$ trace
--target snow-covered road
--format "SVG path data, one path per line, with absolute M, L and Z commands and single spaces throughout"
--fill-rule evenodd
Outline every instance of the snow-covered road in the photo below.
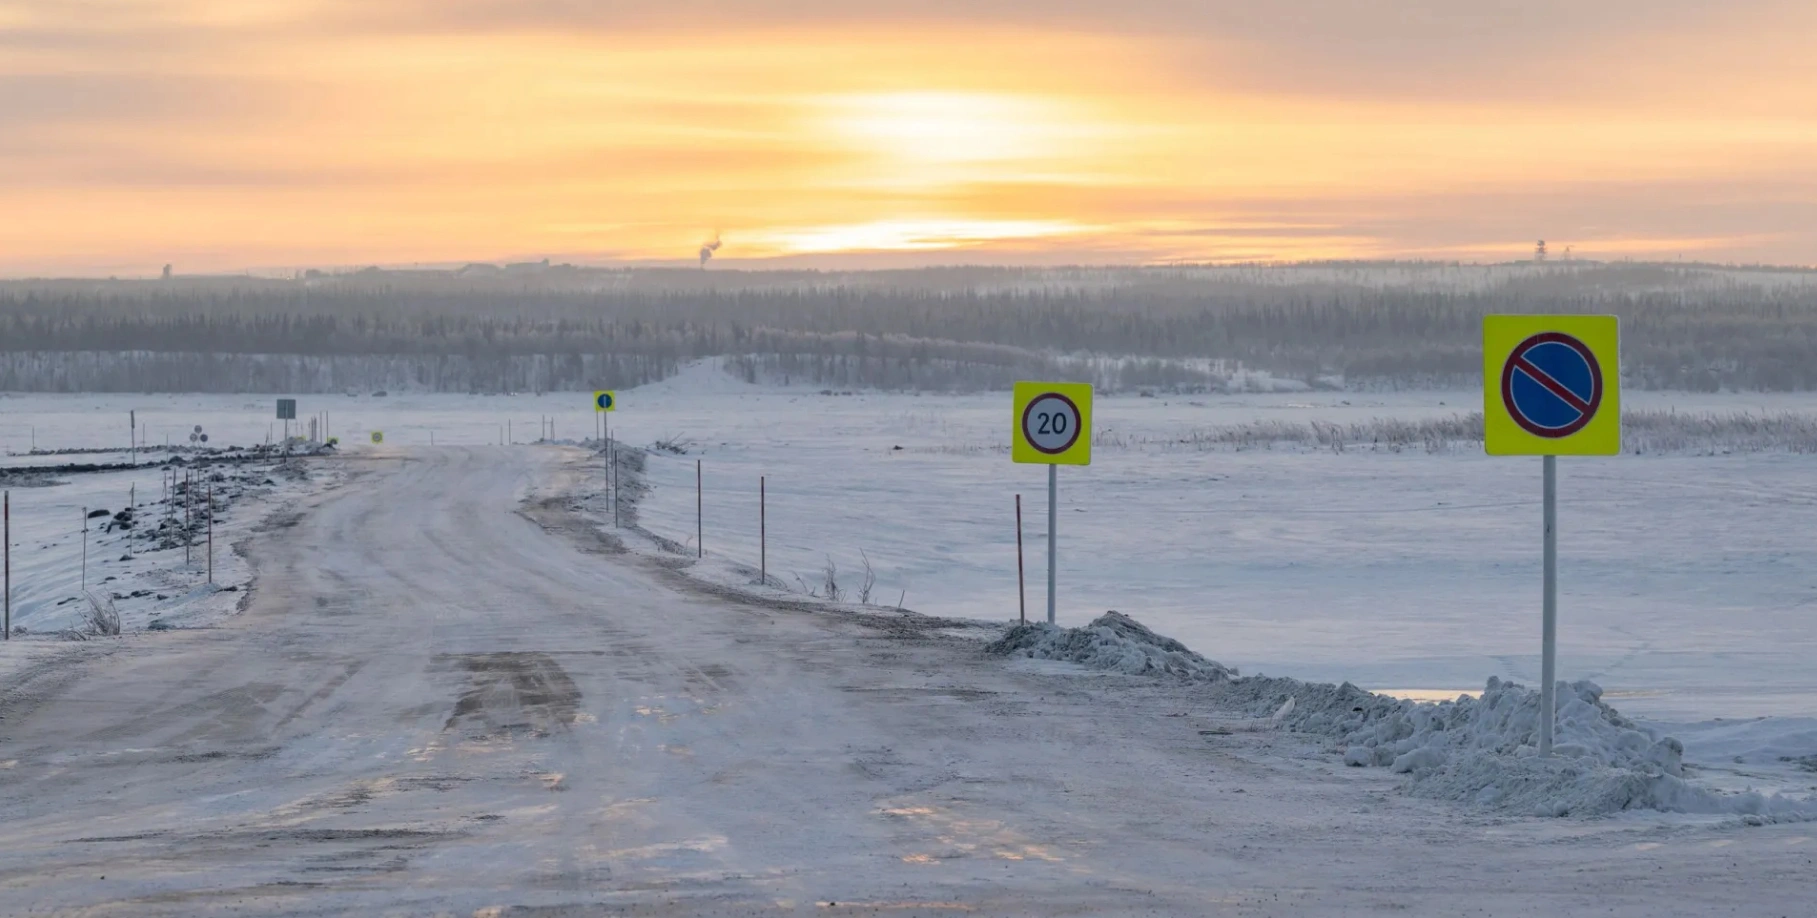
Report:
M 1593 822 L 1493 819 L 1398 795 L 1394 775 L 1344 767 L 1284 736 L 1204 731 L 1191 688 L 984 657 L 977 643 L 909 622 L 746 605 L 694 591 L 656 561 L 623 554 L 567 507 L 586 458 L 571 450 L 479 447 L 393 451 L 253 540 L 258 581 L 249 610 L 219 626 L 49 648 L 0 683 L 0 915 L 422 914 L 427 915 L 755 914 L 1608 915 L 1803 915 L 1817 896 L 1817 834 L 1808 826 L 1699 825 L 1668 817 Z

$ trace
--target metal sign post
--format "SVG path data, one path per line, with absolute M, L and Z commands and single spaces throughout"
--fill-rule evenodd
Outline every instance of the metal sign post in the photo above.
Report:
M 1620 453 L 1619 366 L 1619 325 L 1614 316 L 1534 316 L 1492 315 L 1484 319 L 1484 386 L 1485 451 L 1492 455 L 1539 455 L 1543 457 L 1542 557 L 1542 639 L 1540 703 L 1537 744 L 1541 757 L 1553 754 L 1557 700 L 1557 456 L 1562 455 L 1612 455 Z
M 1048 481 L 1047 584 L 1047 620 L 1050 625 L 1056 624 L 1056 599 L 1057 595 L 1056 582 L 1057 556 L 1057 465 L 1049 465 Z
M 608 390 L 601 390 L 593 392 L 593 403 L 595 411 L 601 422 L 599 429 L 601 431 L 602 449 L 610 445 L 609 415 L 616 410 L 617 405 L 615 392 Z
M 1090 384 L 1019 382 L 1014 386 L 1012 441 L 1012 459 L 1015 463 L 1048 464 L 1048 575 L 1047 618 L 1049 624 L 1056 624 L 1057 615 L 1057 468 L 1059 464 L 1090 465 L 1092 390 Z
M 1556 456 L 1543 456 L 1543 582 L 1542 621 L 1541 708 L 1545 715 L 1541 717 L 1539 747 L 1541 756 L 1551 755 L 1553 745 L 1556 704 L 1557 549 L 1556 510 Z
M 5 546 L 0 552 L 4 559 L 4 639 L 9 641 L 11 632 L 10 619 L 11 606 L 10 596 L 10 491 L 6 491 L 3 498 L 3 507 L 0 511 L 3 522 L 0 526 L 0 544 Z

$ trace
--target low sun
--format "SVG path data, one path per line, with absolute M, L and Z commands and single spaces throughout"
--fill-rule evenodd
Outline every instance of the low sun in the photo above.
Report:
M 1071 132 L 1061 107 L 1041 99 L 999 94 L 952 92 L 904 92 L 836 97 L 827 104 L 826 128 L 833 138 L 885 158 L 932 164 L 976 164 L 1041 159 L 1054 153 L 1053 145 Z

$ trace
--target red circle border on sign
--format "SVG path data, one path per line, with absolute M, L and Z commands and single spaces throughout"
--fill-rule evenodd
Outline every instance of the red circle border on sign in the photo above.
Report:
M 1082 433 L 1083 427 L 1083 418 L 1077 405 L 1069 397 L 1057 392 L 1046 392 L 1033 397 L 1025 407 L 1021 421 L 1021 430 L 1025 442 L 1038 452 L 1048 455 L 1059 455 L 1074 447 Z M 1066 404 L 1072 411 L 1074 417 L 1079 423 L 1072 437 L 1061 447 L 1054 449 L 1048 449 L 1041 446 L 1027 433 L 1030 414 L 1037 403 L 1048 398 L 1058 399 Z
M 1549 439 L 1560 439 L 1579 432 L 1593 420 L 1600 407 L 1604 392 L 1603 380 L 1600 364 L 1593 351 L 1578 338 L 1561 332 L 1543 332 L 1529 337 L 1516 346 L 1504 362 L 1501 383 L 1501 391 L 1504 405 L 1510 417 L 1523 429 L 1536 436 Z M 1590 371 L 1592 384 L 1592 394 L 1586 401 L 1588 408 L 1577 421 L 1560 428 L 1547 428 L 1532 422 L 1516 406 L 1512 391 L 1513 376 L 1517 368 L 1515 362 L 1536 346 L 1549 343 L 1563 344 L 1575 351 L 1584 359 Z

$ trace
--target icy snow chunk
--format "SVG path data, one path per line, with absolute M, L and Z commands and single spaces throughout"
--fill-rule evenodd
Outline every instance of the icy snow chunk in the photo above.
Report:
M 986 647 L 986 652 L 994 655 L 1068 661 L 1092 668 L 1132 674 L 1162 674 L 1195 681 L 1224 681 L 1237 676 L 1236 671 L 1196 654 L 1178 641 L 1156 634 L 1127 615 L 1111 610 L 1082 628 L 1065 629 L 1039 622 L 1015 625 L 1001 638 Z
M 1418 770 L 1428 770 L 1437 768 L 1445 764 L 1447 758 L 1444 752 L 1435 747 L 1421 747 L 1397 756 L 1391 763 L 1390 770 L 1395 773 L 1406 773 Z

